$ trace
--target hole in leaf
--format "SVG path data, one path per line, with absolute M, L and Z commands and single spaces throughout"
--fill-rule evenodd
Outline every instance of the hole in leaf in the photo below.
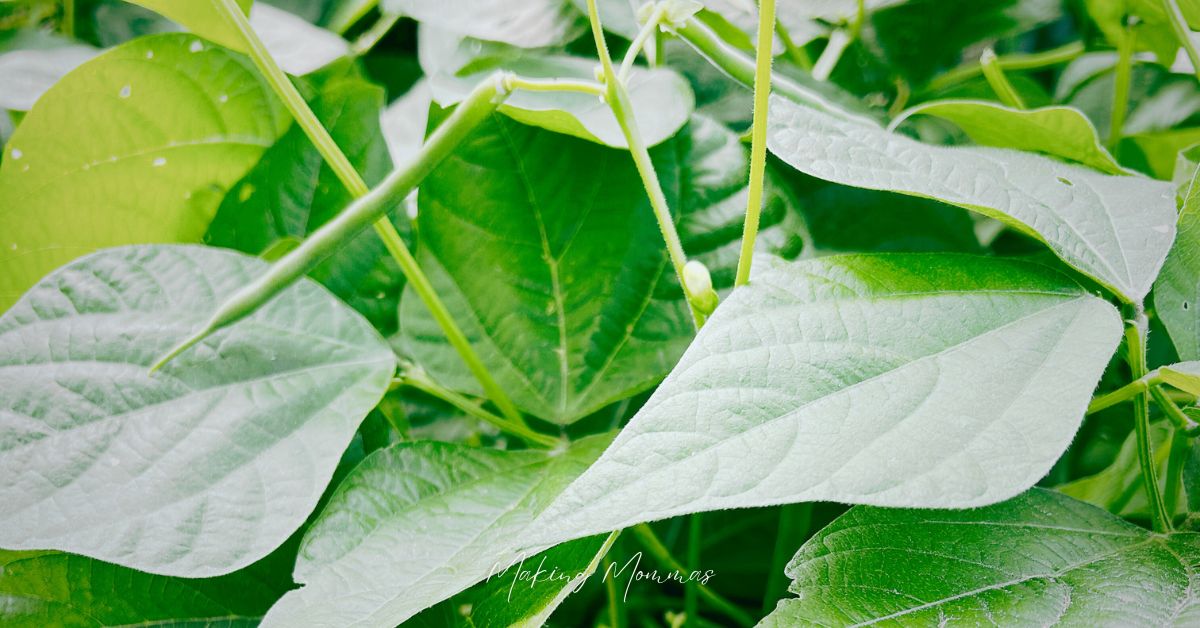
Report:
M 1073 183 L 1069 180 L 1063 177 L 1057 177 L 1060 182 L 1068 186 L 1073 186 Z

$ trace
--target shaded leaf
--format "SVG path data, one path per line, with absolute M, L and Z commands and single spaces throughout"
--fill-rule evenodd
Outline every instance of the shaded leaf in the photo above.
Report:
M 1117 515 L 1128 517 L 1140 517 L 1148 521 L 1152 516 L 1146 496 L 1137 451 L 1136 435 L 1131 431 L 1122 444 L 1115 460 L 1107 467 L 1098 473 L 1055 487 L 1063 494 L 1108 510 Z M 1172 429 L 1168 422 L 1157 422 L 1151 425 L 1150 434 L 1155 450 L 1154 460 L 1159 480 L 1159 490 L 1164 492 L 1167 481 L 1167 467 Z
M 794 580 L 791 589 L 800 598 L 784 600 L 761 626 L 828 625 L 1002 625 L 1173 626 L 1194 624 L 1200 617 L 1200 606 L 1192 592 L 1198 584 L 1196 571 L 1200 566 L 1200 534 L 1155 535 L 1095 508 L 1051 491 L 1036 489 L 1013 500 L 983 509 L 939 512 L 861 507 L 850 510 L 806 543 L 788 565 L 787 574 Z
M 359 622 L 371 625 L 397 625 L 424 609 L 523 559 L 516 546 L 529 523 L 592 461 L 609 441 L 608 435 L 581 440 L 564 452 L 484 450 L 438 442 L 401 443 L 370 455 L 345 479 L 305 536 L 294 575 L 304 588 L 289 593 L 268 613 L 263 626 L 342 626 Z
M 157 245 L 109 249 L 80 259 L 46 277 L 0 319 L 0 426 L 0 498 L 7 506 L 0 514 L 0 546 L 12 549 L 61 549 L 153 573 L 197 577 L 229 573 L 266 555 L 297 529 L 315 505 L 359 423 L 382 396 L 394 371 L 394 357 L 382 339 L 361 317 L 308 280 L 299 281 L 246 320 L 216 333 L 150 376 L 147 369 L 159 356 L 206 321 L 218 304 L 267 268 L 263 262 L 240 254 L 203 247 Z
M 205 236 L 205 243 L 237 249 L 252 254 L 263 254 L 282 242 L 299 242 L 342 211 L 353 199 L 301 128 L 295 125 L 263 155 L 258 164 L 225 196 Z M 404 277 L 375 233 L 368 231 L 358 236 L 309 274 L 367 317 L 379 329 L 388 334 L 396 329 L 396 309 Z M 391 168 L 379 122 L 383 98 L 382 89 L 359 79 L 335 79 L 324 85 L 310 106 L 346 156 L 370 186 L 378 183 Z
M 1031 263 L 953 254 L 830 256 L 797 263 L 771 265 L 723 302 L 674 369 L 600 459 L 568 489 L 536 526 L 549 538 L 569 538 L 691 512 L 823 500 L 893 506 L 964 507 L 993 503 L 1025 490 L 1044 475 L 1075 435 L 1094 387 L 1122 335 L 1117 311 L 1048 268 Z
M 505 0 L 382 0 L 382 6 L 387 12 L 399 13 L 444 30 L 478 39 L 501 42 L 527 48 L 533 48 L 566 44 L 586 31 L 586 18 L 567 0 L 525 0 L 515 3 Z
M 1148 293 L 1174 237 L 1174 192 L 1169 184 L 1138 177 L 1114 177 L 1028 153 L 983 147 L 943 147 L 924 144 L 876 127 L 839 120 L 821 112 L 773 96 L 767 147 L 777 156 L 803 173 L 837 183 L 933 198 L 996 218 L 1045 243 L 1065 262 L 1101 283 L 1126 300 L 1138 302 Z
M 131 243 L 199 241 L 226 189 L 246 173 L 287 126 L 284 110 L 246 59 L 203 43 L 191 35 L 173 34 L 137 39 L 93 59 L 55 85 L 26 117 L 5 148 L 7 153 L 0 167 L 0 207 L 4 208 L 5 227 L 0 238 L 0 310 L 7 307 L 47 272 L 76 257 L 102 247 Z
M 1166 328 L 1180 359 L 1189 361 L 1200 360 L 1200 280 L 1200 186 L 1196 186 L 1200 176 L 1194 175 L 1191 184 L 1185 192 L 1184 202 L 1179 217 L 1178 234 L 1156 283 L 1154 293 L 1154 302 L 1156 314 Z

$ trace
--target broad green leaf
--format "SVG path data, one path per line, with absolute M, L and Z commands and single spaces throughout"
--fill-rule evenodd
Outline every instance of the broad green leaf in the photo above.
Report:
M 370 455 L 345 479 L 305 536 L 293 576 L 303 587 L 286 595 L 268 614 L 263 626 L 294 626 L 397 625 L 422 610 L 531 555 L 519 553 L 519 545 L 528 525 L 570 481 L 588 466 L 610 440 L 606 435 L 578 441 L 569 450 L 556 452 L 479 449 L 431 441 L 401 443 Z
M 892 129 L 905 119 L 920 115 L 936 116 L 954 123 L 977 144 L 1000 148 L 1008 148 L 1042 153 L 1083 164 L 1110 174 L 1126 174 L 1124 170 L 1100 143 L 1096 130 L 1088 118 L 1076 109 L 1058 106 L 1026 110 L 1013 109 L 997 103 L 983 101 L 947 100 L 922 104 L 905 112 L 892 125 Z
M 517 626 L 534 627 L 543 626 L 562 601 L 594 574 L 615 535 L 594 536 L 567 542 L 502 569 L 496 569 L 482 582 L 421 612 L 403 624 L 404 628 L 457 628 L 464 625 L 483 626 Z
M 1043 265 L 956 254 L 830 256 L 802 262 L 772 264 L 723 302 L 674 369 L 600 459 L 568 489 L 536 526 L 550 538 L 569 538 L 686 513 L 807 501 L 830 501 L 896 506 L 963 508 L 997 502 L 1025 490 L 1044 475 L 1074 437 L 1094 388 L 1122 333 L 1117 310 Z
M 1178 363 L 1160 367 L 1156 370 L 1159 378 L 1164 382 L 1176 388 L 1194 395 L 1200 396 L 1200 362 L 1196 361 Z
M 595 95 L 567 92 L 537 92 L 517 90 L 500 105 L 500 111 L 521 122 L 618 148 L 627 148 L 628 144 L 609 106 Z M 669 69 L 646 69 L 638 67 L 631 72 L 627 85 L 634 118 L 647 146 L 655 146 L 675 134 L 687 121 L 694 107 L 694 97 L 686 80 Z M 524 78 L 554 78 L 594 80 L 595 60 L 558 55 L 549 56 L 489 59 L 478 59 L 470 65 L 471 73 L 464 75 L 439 74 L 430 77 L 433 99 L 445 108 L 461 101 L 477 83 L 498 69 L 509 70 Z
M 1131 135 L 1122 137 L 1116 151 L 1122 162 L 1135 169 L 1162 180 L 1172 180 L 1182 151 L 1200 142 L 1200 128 L 1185 128 L 1166 131 L 1151 132 Z
M 1200 535 L 1193 533 L 1153 534 L 1094 507 L 1050 491 L 1036 489 L 1010 501 L 978 510 L 938 511 L 853 508 L 803 545 L 786 569 L 798 598 L 784 600 L 760 626 L 834 625 L 898 625 L 1183 626 L 1200 622 L 1200 605 L 1193 592 L 1200 583 Z
M 1186 191 L 1183 205 L 1179 215 L 1178 234 L 1156 283 L 1154 293 L 1155 312 L 1166 328 L 1180 359 L 1189 361 L 1200 360 L 1200 273 L 1200 188 L 1197 184 L 1200 176 L 1194 175 L 1192 182 Z
M 257 165 L 225 196 L 204 238 L 207 244 L 232 248 L 253 254 L 263 254 L 282 242 L 299 242 L 344 209 L 353 199 L 336 175 L 332 172 L 302 129 L 295 125 L 265 153 Z M 310 274 L 363 314 L 379 329 L 388 334 L 396 329 L 396 309 L 404 279 L 398 266 L 392 261 L 377 234 L 364 231 Z M 384 96 L 381 89 L 358 78 L 335 79 L 325 84 L 311 105 L 319 119 L 367 183 L 375 186 L 392 167 L 378 123 Z
M 983 147 L 948 147 L 928 145 L 876 127 L 841 120 L 773 96 L 767 147 L 777 156 L 803 173 L 837 183 L 931 198 L 969 209 L 999 220 L 1043 242 L 1064 261 L 1131 302 L 1139 302 L 1148 293 L 1174 238 L 1174 192 L 1170 184 L 1137 177 L 1110 176 L 1029 153 Z
M 111 50 L 70 73 L 41 98 L 8 143 L 0 171 L 0 207 L 4 207 L 0 239 L 0 310 L 5 309 L 47 272 L 76 257 L 102 247 L 133 243 L 199 241 L 226 189 L 246 173 L 286 127 L 286 113 L 246 58 L 206 45 L 193 36 L 176 34 L 142 38 Z
M 1112 464 L 1096 474 L 1078 479 L 1057 487 L 1056 490 L 1076 499 L 1098 506 L 1118 515 L 1128 517 L 1139 517 L 1148 520 L 1152 517 L 1146 497 L 1137 451 L 1136 434 L 1130 432 Z M 1159 490 L 1164 492 L 1167 481 L 1167 468 L 1172 430 L 1171 425 L 1164 420 L 1151 425 L 1150 434 L 1155 450 L 1154 460 L 1159 478 Z
M 382 0 L 382 6 L 385 11 L 401 14 L 444 30 L 478 39 L 501 42 L 525 48 L 533 48 L 565 44 L 586 32 L 586 18 L 567 0 L 525 0 L 515 3 L 508 0 Z
M 347 56 L 350 51 L 349 44 L 339 36 L 317 27 L 297 16 L 261 2 L 254 5 L 249 16 L 251 26 L 280 67 L 290 74 L 303 75 L 313 72 L 340 58 Z
M 154 575 L 76 555 L 44 551 L 17 552 L 0 550 L 0 623 L 9 628 L 35 628 L 77 626 L 219 626 L 227 628 L 255 627 L 271 604 L 285 592 L 289 584 L 285 576 L 289 563 L 280 559 L 289 557 L 286 552 L 278 552 L 247 568 L 220 578 L 190 579 Z
M 220 8 L 221 0 L 127 0 L 130 2 L 154 11 L 176 22 L 192 32 L 225 47 L 242 52 L 248 51 L 244 39 L 235 24 L 231 23 Z M 244 12 L 249 13 L 253 0 L 236 0 L 237 4 Z
M 421 185 L 417 229 L 420 237 L 418 259 L 486 365 L 521 409 L 550 422 L 566 424 L 654 385 L 670 369 L 693 335 L 693 324 L 665 254 L 661 233 L 628 153 L 512 122 L 498 115 L 479 129 Z M 677 138 L 654 149 L 652 155 L 672 208 L 683 208 L 679 222 L 687 250 L 709 265 L 720 288 L 732 279 L 745 204 L 746 152 L 731 132 L 700 118 Z M 403 351 L 443 384 L 462 391 L 477 392 L 477 385 L 417 296 L 409 289 L 401 299 L 400 325 Z M 762 247 L 776 252 L 789 247 L 787 199 L 773 189 L 767 206 Z
M 41 96 L 70 71 L 95 56 L 98 52 L 95 48 L 85 45 L 65 45 L 60 47 L 20 50 L 15 50 L 0 54 L 0 108 L 27 112 Z
M 12 549 L 57 549 L 81 554 L 148 572 L 194 578 L 231 572 L 265 556 L 296 530 L 314 507 L 363 416 L 379 401 L 394 371 L 394 354 L 364 319 L 307 279 L 299 282 L 244 321 L 216 333 L 151 376 L 147 371 L 155 359 L 206 321 L 218 304 L 267 268 L 265 263 L 241 254 L 197 246 L 148 245 L 108 249 L 73 262 L 46 277 L 0 319 L 0 479 L 0 547 Z

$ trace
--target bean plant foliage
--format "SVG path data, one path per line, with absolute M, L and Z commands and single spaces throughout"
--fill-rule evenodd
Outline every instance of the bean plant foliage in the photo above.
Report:
M 344 0 L 16 0 L 0 5 L 0 582 L 0 626 L 499 626 L 1200 625 L 1200 56 L 1200 4 L 1178 0 L 866 0 Z

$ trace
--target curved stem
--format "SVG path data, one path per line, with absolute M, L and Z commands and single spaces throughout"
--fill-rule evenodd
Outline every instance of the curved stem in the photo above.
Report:
M 380 194 L 365 204 L 358 202 L 372 197 L 368 186 L 309 107 L 291 81 L 271 56 L 234 0 L 221 0 L 219 5 L 227 20 L 236 26 L 246 43 L 252 60 L 331 169 L 356 201 L 348 208 L 309 237 L 306 242 L 277 262 L 264 278 L 271 282 L 257 281 L 242 290 L 221 307 L 200 338 L 220 326 L 227 325 L 251 312 L 267 299 L 258 300 L 259 293 L 267 293 L 268 298 L 311 269 L 356 233 L 363 219 L 374 220 L 374 228 L 408 280 L 429 309 L 452 345 L 479 382 L 488 396 L 510 421 L 525 424 L 520 413 L 489 372 L 451 316 L 387 215 L 388 209 L 405 196 L 483 119 L 491 114 L 502 91 L 496 79 L 476 89 L 459 108 L 447 122 L 454 122 L 443 134 L 435 133 L 419 154 L 416 163 L 393 172 L 379 187 Z M 176 349 L 152 368 L 156 368 L 198 340 L 194 337 Z
M 1043 69 L 1070 62 L 1082 55 L 1086 50 L 1082 42 L 1076 41 L 1064 45 L 1057 48 L 1035 53 L 997 56 L 997 66 L 1006 71 L 1022 71 Z M 983 70 L 979 63 L 970 63 L 951 70 L 932 79 L 926 88 L 927 92 L 936 92 L 981 75 Z
M 588 0 L 588 16 L 605 80 L 605 96 L 626 140 L 636 168 L 645 188 L 666 246 L 669 257 L 690 309 L 696 329 L 700 328 L 704 319 L 701 309 L 695 301 L 684 279 L 684 267 L 687 261 L 670 209 L 645 143 L 638 128 L 624 84 L 616 74 L 603 32 L 596 6 L 596 0 Z
M 351 46 L 351 51 L 354 56 L 362 56 L 371 50 L 394 26 L 402 16 L 398 13 L 383 13 L 377 21 L 367 30 L 357 37 Z
M 592 81 L 568 79 L 543 79 L 525 78 L 509 74 L 505 76 L 505 85 L 510 91 L 519 89 L 534 92 L 574 92 L 587 94 L 599 97 L 604 96 L 605 90 L 602 84 Z
M 419 390 L 449 403 L 469 416 L 491 425 L 506 433 L 519 437 L 530 444 L 552 449 L 559 445 L 560 441 L 553 437 L 533 430 L 525 425 L 512 422 L 487 411 L 479 402 L 439 385 L 420 371 L 411 371 L 404 373 L 397 381 L 401 384 Z
M 992 48 L 986 48 L 980 58 L 980 64 L 985 78 L 1002 103 L 1014 109 L 1023 110 L 1027 108 L 1025 103 L 1009 80 L 1008 80 L 998 62 L 998 58 Z
M 1190 435 L 1194 435 L 1200 430 L 1200 426 L 1182 411 L 1161 387 L 1157 385 L 1152 385 L 1149 390 L 1151 396 L 1160 409 L 1168 418 L 1173 424 L 1177 430 L 1184 432 Z
M 1197 78 L 1200 78 L 1200 56 L 1190 36 L 1190 30 L 1177 0 L 1161 0 L 1171 26 L 1176 38 L 1193 66 L 1193 72 Z
M 653 12 L 646 23 L 642 27 L 628 49 L 619 69 L 618 77 L 622 82 L 626 81 L 634 63 L 637 57 L 649 38 L 657 32 L 659 24 L 666 13 L 665 5 L 659 5 Z
M 1149 436 L 1149 400 L 1147 395 L 1141 394 L 1134 399 L 1134 425 L 1139 464 L 1141 469 L 1143 484 L 1152 517 L 1153 527 L 1156 532 L 1166 532 L 1171 530 L 1172 523 L 1158 488 L 1157 470 L 1154 458 L 1153 444 Z M 1127 322 L 1125 334 L 1127 358 L 1133 377 L 1139 379 L 1147 375 L 1146 354 L 1147 318 L 1139 309 L 1135 319 Z
M 735 286 L 746 285 L 749 280 L 755 241 L 759 225 L 765 175 L 766 155 L 766 139 L 769 99 L 771 84 L 772 42 L 775 19 L 775 0 L 760 0 L 754 85 L 754 95 L 750 168 L 748 187 L 748 198 L 738 265 L 735 280 Z
M 689 576 L 689 571 L 678 560 L 673 557 L 668 549 L 653 531 L 649 525 L 643 523 L 628 529 L 646 550 L 663 565 L 668 568 L 677 571 L 685 577 Z M 697 584 L 697 594 L 715 609 L 739 625 L 748 627 L 754 625 L 753 619 L 738 606 L 726 599 L 703 584 Z

